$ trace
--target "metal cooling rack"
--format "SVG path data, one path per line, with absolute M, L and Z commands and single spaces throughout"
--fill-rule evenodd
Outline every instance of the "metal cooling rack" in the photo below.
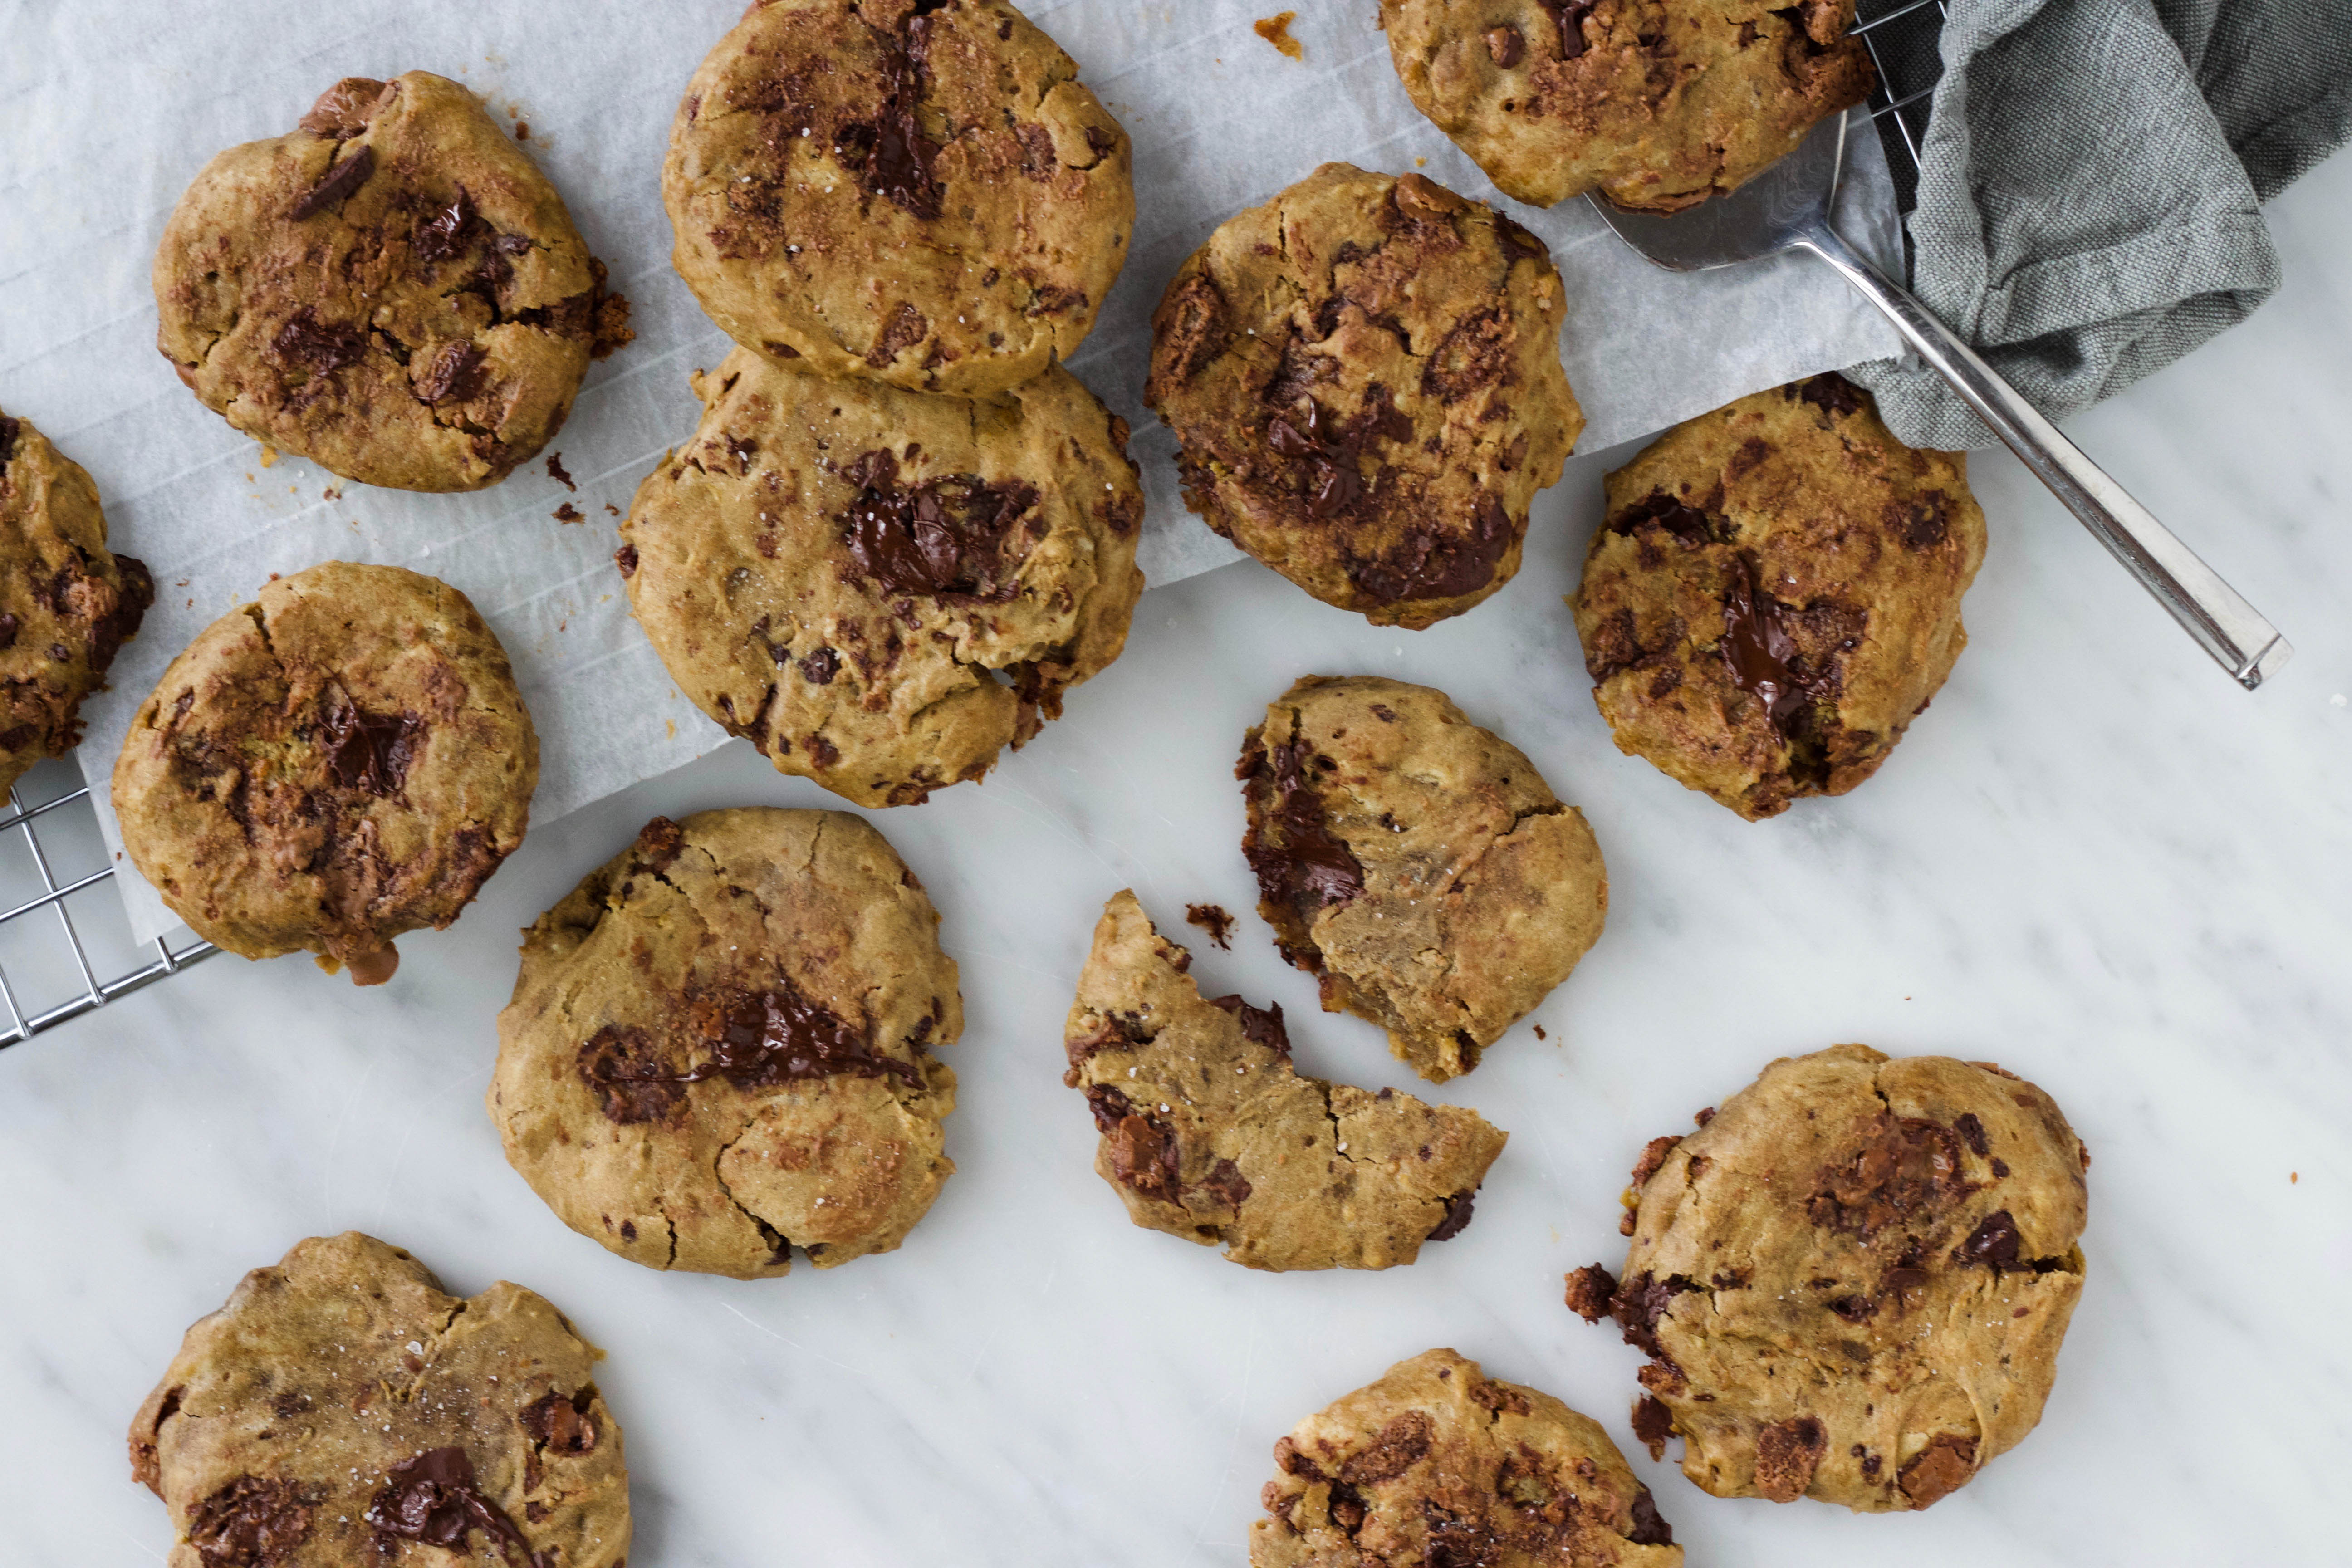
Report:
M 1915 209 L 1920 168 L 1920 146 L 1929 117 L 1930 98 L 1943 70 L 1938 39 L 1948 13 L 1948 0 L 1860 0 L 1853 33 L 1863 39 L 1876 68 L 1876 84 L 1867 102 L 1893 176 L 1899 211 L 1906 215 Z

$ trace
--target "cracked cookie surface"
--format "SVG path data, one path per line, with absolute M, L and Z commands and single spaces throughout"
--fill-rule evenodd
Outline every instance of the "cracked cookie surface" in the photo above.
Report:
M 1478 1364 L 1448 1349 L 1436 1349 L 1393 1365 L 1381 1379 L 1309 1416 L 1274 1446 L 1279 1475 L 1261 1493 L 1266 1515 L 1251 1526 L 1251 1568 L 1679 1568 L 1685 1558 L 1650 1496 L 1601 1426 L 1548 1394 L 1486 1377 Z
M 1676 426 L 1607 479 L 1607 510 L 1571 603 L 1597 704 L 1620 748 L 1753 821 L 1780 813 L 1795 796 L 1845 794 L 1875 772 L 1946 679 L 1966 642 L 1960 603 L 1985 554 L 1985 518 L 1966 484 L 1965 455 L 1907 448 L 1883 426 L 1868 394 L 1832 374 L 1752 395 Z
M 292 134 L 230 148 L 206 164 L 172 214 L 152 267 L 161 351 L 200 399 L 247 435 L 360 482 L 419 491 L 474 490 L 495 483 L 536 453 L 564 422 L 590 362 L 629 340 L 626 301 L 603 290 L 604 269 L 588 253 L 554 187 L 462 86 L 415 70 L 390 81 L 347 78 L 323 94 Z
M 2059 1348 L 2082 1288 L 2088 1153 L 2047 1094 L 1999 1067 L 1943 1058 L 1893 1058 L 1862 1045 L 1778 1060 L 1687 1136 L 1653 1139 L 1635 1169 L 1622 1281 L 1595 1264 L 1569 1276 L 1568 1304 L 1592 1322 L 1612 1315 L 1627 1341 L 1648 1353 L 1633 1428 L 1656 1455 L 1679 1434 L 1685 1476 L 1713 1495 L 1789 1501 L 1803 1495 L 1867 1512 L 1925 1509 L 1958 1488 L 2035 1426 L 2053 1384 Z
M 1751 0 L 1381 0 L 1381 16 L 1394 65 L 1413 102 L 1510 196 L 1544 207 L 1593 190 L 1622 208 L 1673 212 L 1738 187 L 1797 146 L 1815 122 L 1863 100 L 1874 80 L 1866 48 L 1847 32 L 1855 18 L 1853 0 L 1802 0 L 1793 6 Z
M 1274 928 L 1285 959 L 1318 977 L 1325 1011 L 1349 1011 L 1386 1029 L 1393 1054 L 1433 1083 L 1470 1071 L 1492 1043 L 1567 977 L 1602 931 L 1609 889 L 1600 849 L 1580 811 L 1560 802 L 1523 753 L 1470 721 L 1442 691 L 1380 678 L 1307 677 L 1297 681 L 1246 735 L 1238 766 L 1249 817 L 1242 847 L 1262 888 L 1259 912 Z
M 1293 1068 L 1279 1006 L 1260 1010 L 1235 995 L 1204 999 L 1190 973 L 1191 953 L 1160 936 L 1129 890 L 1111 899 L 1099 923 L 1066 1027 L 1066 1084 L 1083 1089 L 1101 1136 L 1095 1168 L 1126 1205 L 1135 1224 L 1208 1246 L 1223 1245 L 1227 1259 L 1258 1269 L 1381 1268 L 1414 1262 L 1423 1241 L 1450 1239 L 1470 1223 L 1474 1194 L 1508 1136 L 1467 1110 L 1427 1104 L 1387 1089 L 1374 1092 L 1299 1075 Z
M 914 804 L 943 785 L 982 778 L 1008 744 L 1018 748 L 1061 711 L 1063 695 L 1118 656 L 1143 580 L 1134 563 L 1143 503 L 1123 424 L 1058 365 L 1007 394 L 976 401 L 824 378 L 739 350 L 694 384 L 707 408 L 694 440 L 667 455 L 635 493 L 617 558 L 636 617 L 683 693 L 730 732 L 751 740 L 780 772 L 804 776 L 864 806 Z
M 345 1568 L 357 1563 L 484 1561 L 532 1568 L 623 1568 L 632 1529 L 622 1433 L 592 1379 L 598 1352 L 543 1297 L 503 1280 L 468 1300 L 452 1296 L 408 1253 L 356 1232 L 299 1242 L 278 1265 L 248 1273 L 222 1309 L 197 1322 L 132 1423 L 129 1441 L 132 1476 L 165 1501 L 176 1533 L 167 1568 Z
M 846 813 L 745 807 L 651 821 L 634 842 L 527 930 L 514 996 L 498 1020 L 501 1051 L 487 1102 L 511 1164 L 571 1228 L 641 1265 L 753 1279 L 788 1273 L 794 1246 L 820 1268 L 896 1248 L 929 1206 L 953 1166 L 943 1152 L 942 1121 L 954 1106 L 955 1074 L 929 1053 L 961 1034 L 958 968 L 938 945 L 938 916 L 919 881 L 874 827 Z
M 1559 361 L 1559 338 L 1566 310 L 1562 281 L 1543 245 L 1513 221 L 1414 174 L 1398 178 L 1330 163 L 1265 204 L 1231 218 L 1177 270 L 1157 310 L 1146 401 L 1176 435 L 1184 500 L 1213 529 L 1318 599 L 1381 624 L 1421 628 L 1477 605 L 1516 574 L 1534 493 L 1555 482 L 1584 422 Z
M 63 456 L 28 422 L 0 412 L 0 805 L 19 778 L 42 758 L 63 756 L 80 741 L 79 704 L 101 686 L 118 648 L 135 635 L 153 595 L 152 581 L 143 562 L 108 551 L 106 526 L 94 483 L 84 469 Z
M 112 798 L 128 855 L 177 915 L 207 942 L 255 959 L 306 949 L 365 984 L 388 980 L 397 962 L 392 939 L 409 930 L 447 927 L 523 837 L 538 774 L 538 741 L 501 645 L 464 595 L 439 580 L 395 567 L 330 563 L 266 584 L 254 602 L 225 615 L 181 652 L 133 719 L 112 775 Z
M 913 389 L 982 396 L 1025 382 L 1076 350 L 1122 267 L 1134 219 L 1130 142 L 1118 123 L 1077 79 L 1076 63 L 1012 5 L 987 0 L 758 0 L 696 71 L 674 123 L 662 187 L 676 237 L 673 262 L 710 317 L 742 346 L 832 376 L 875 378 Z

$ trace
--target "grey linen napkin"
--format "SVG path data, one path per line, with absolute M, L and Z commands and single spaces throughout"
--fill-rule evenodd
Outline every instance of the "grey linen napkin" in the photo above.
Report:
M 2050 417 L 2075 413 L 2162 367 L 2253 311 L 2279 285 L 2278 260 L 2258 207 L 2352 135 L 2352 0 L 1954 0 L 1940 39 L 1946 70 L 1933 96 L 1912 233 L 1915 293 Z M 1910 358 L 1868 362 L 1846 373 L 1874 391 L 1889 427 L 1914 446 L 1951 449 L 1995 445 L 1993 435 L 1924 363 Z

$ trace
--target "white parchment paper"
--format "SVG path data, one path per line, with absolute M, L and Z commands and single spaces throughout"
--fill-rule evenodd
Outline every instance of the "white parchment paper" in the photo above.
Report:
M 268 578 L 333 558 L 403 564 L 448 580 L 475 600 L 511 655 L 543 744 L 534 821 L 543 823 L 708 751 L 725 738 L 678 693 L 626 612 L 612 530 L 639 479 L 697 420 L 685 374 L 728 349 L 672 271 L 657 178 L 672 111 L 694 65 L 740 14 L 739 0 L 0 0 L 0 408 L 32 420 L 98 480 L 114 547 L 149 562 L 159 601 L 114 668 L 111 690 L 89 702 L 82 764 L 118 850 L 106 786 L 130 717 L 177 650 Z M 347 74 L 386 78 L 416 68 L 468 84 L 535 153 L 635 310 L 637 342 L 595 369 L 554 449 L 580 487 L 571 494 L 535 462 L 479 495 L 426 497 L 347 484 L 298 458 L 275 461 L 195 402 L 156 353 L 149 266 L 163 224 L 191 177 L 220 148 L 288 132 L 320 90 Z M 1288 59 L 1252 31 L 1265 0 L 1038 0 L 1026 10 L 1079 60 L 1084 78 L 1134 137 L 1139 217 L 1125 273 L 1072 369 L 1133 425 L 1150 500 L 1141 559 L 1151 582 L 1169 583 L 1238 558 L 1181 506 L 1167 432 L 1140 406 L 1150 311 L 1168 276 L 1218 223 L 1332 159 L 1430 177 L 1506 207 L 1552 247 L 1571 301 L 1562 355 L 1589 421 L 1580 448 L 1592 452 L 1794 376 L 1898 352 L 1893 333 L 1831 274 L 1795 260 L 1696 277 L 1660 272 L 1622 247 L 1581 201 L 1546 212 L 1508 203 L 1412 106 L 1392 71 L 1371 0 L 1301 5 L 1289 30 L 1306 58 Z M 1897 243 L 1891 192 L 1874 142 L 1864 136 L 1845 227 L 1883 256 Z M 143 881 L 117 879 L 142 938 L 176 923 Z M 569 500 L 587 520 L 567 525 L 551 514 Z

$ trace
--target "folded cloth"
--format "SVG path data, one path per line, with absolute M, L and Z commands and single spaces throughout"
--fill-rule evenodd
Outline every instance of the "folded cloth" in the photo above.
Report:
M 2259 206 L 2352 135 L 2352 5 L 2344 0 L 1953 0 L 1940 37 L 1945 71 L 1934 92 L 1913 216 L 1914 292 L 2050 417 L 2082 410 L 2173 361 L 2249 314 L 2278 288 L 2279 264 Z M 1868 362 L 1846 373 L 1874 392 L 1886 424 L 1907 443 L 1947 449 L 1995 445 L 1995 437 L 1931 370 L 1910 357 Z

